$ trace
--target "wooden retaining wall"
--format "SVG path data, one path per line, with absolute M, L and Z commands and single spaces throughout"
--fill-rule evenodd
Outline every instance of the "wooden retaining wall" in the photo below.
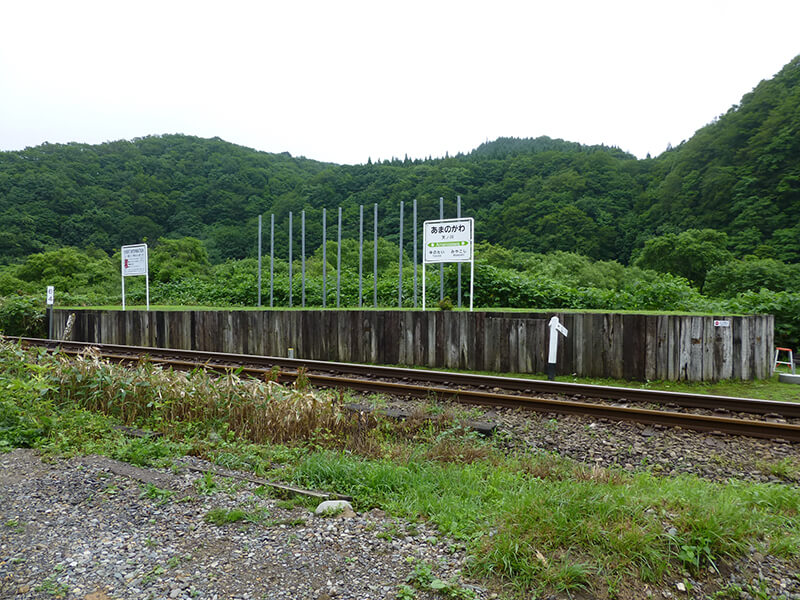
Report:
M 736 317 L 722 316 L 644 315 L 630 314 L 456 312 L 319 310 L 288 311 L 106 311 L 78 310 L 71 338 L 78 341 L 284 356 L 291 346 L 299 358 L 382 364 L 398 364 L 497 372 L 546 373 L 548 321 L 555 314 L 570 333 L 559 341 L 557 373 L 639 380 L 649 379 L 703 381 L 726 379 L 760 379 L 772 375 L 774 317 L 770 315 Z M 55 332 L 63 332 L 69 311 L 54 310 Z M 715 326 L 715 320 L 729 321 L 729 327 Z

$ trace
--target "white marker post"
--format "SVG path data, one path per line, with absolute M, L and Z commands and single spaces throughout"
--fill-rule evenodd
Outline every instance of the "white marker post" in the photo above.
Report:
M 547 371 L 548 376 L 548 380 L 555 381 L 556 358 L 557 354 L 558 334 L 564 335 L 566 337 L 568 334 L 568 330 L 562 325 L 561 325 L 557 316 L 553 316 L 548 323 L 548 327 L 550 328 L 549 347 Z
M 136 245 L 121 246 L 121 263 L 122 285 L 122 306 L 123 312 L 126 308 L 125 299 L 125 277 L 145 275 L 146 279 L 146 307 L 149 312 L 149 284 L 148 251 L 147 244 L 136 244 Z
M 46 291 L 46 308 L 48 324 L 48 339 L 53 339 L 53 316 L 54 294 L 54 286 L 47 286 Z

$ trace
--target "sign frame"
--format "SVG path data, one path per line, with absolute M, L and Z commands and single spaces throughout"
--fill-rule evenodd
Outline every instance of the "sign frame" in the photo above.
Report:
M 146 311 L 150 309 L 149 294 L 149 264 L 148 247 L 146 243 L 126 245 L 121 247 L 121 268 L 122 302 L 122 310 L 126 311 L 125 292 L 125 277 L 145 275 L 146 281 Z
M 474 279 L 474 220 L 471 216 L 463 218 L 432 220 L 424 221 L 423 226 L 422 289 L 422 310 L 426 310 L 426 264 L 439 264 L 449 262 L 470 262 L 470 311 L 473 311 Z

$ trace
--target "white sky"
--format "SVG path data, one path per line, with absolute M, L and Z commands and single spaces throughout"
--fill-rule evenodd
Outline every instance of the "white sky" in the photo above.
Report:
M 0 151 L 70 141 L 93 143 L 167 133 L 215 137 L 252 148 L 339 163 L 358 163 L 395 156 L 417 158 L 465 152 L 499 136 L 532 137 L 543 135 L 584 143 L 614 145 L 639 156 L 660 154 L 668 144 L 677 145 L 737 102 L 761 80 L 771 77 L 800 52 L 800 0 L 598 0 L 578 1 L 430 0 L 218 1 L 136 0 L 68 1 L 0 0 Z

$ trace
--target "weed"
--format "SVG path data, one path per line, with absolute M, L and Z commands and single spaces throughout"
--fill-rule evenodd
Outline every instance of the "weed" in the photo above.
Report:
M 437 304 L 440 310 L 445 311 L 449 311 L 453 310 L 454 306 L 453 302 L 449 296 L 446 296 L 440 300 L 439 300 Z
M 43 592 L 55 598 L 62 598 L 66 596 L 69 590 L 69 586 L 66 584 L 60 583 L 48 576 L 40 585 L 35 588 L 35 591 Z
M 471 600 L 477 597 L 473 591 L 459 585 L 456 580 L 445 581 L 434 576 L 432 566 L 428 563 L 415 561 L 412 573 L 407 577 L 406 584 L 398 589 L 398 597 L 412 598 L 416 597 L 415 590 L 426 592 L 431 592 L 445 598 L 449 598 L 461 600 Z M 401 593 L 406 594 L 406 596 L 400 596 Z M 410 597 L 408 593 L 414 593 Z
M 144 486 L 140 495 L 140 498 L 147 498 L 156 500 L 158 505 L 162 505 L 167 503 L 174 496 L 175 492 L 168 490 L 159 488 L 151 483 L 149 483 Z
M 24 525 L 20 523 L 19 519 L 11 519 L 5 522 L 5 526 L 15 533 L 20 533 L 24 531 Z
M 415 589 L 407 584 L 400 584 L 397 589 L 396 596 L 397 600 L 416 600 L 418 597 Z
M 800 461 L 795 458 L 789 457 L 785 457 L 777 461 L 772 462 L 768 461 L 758 461 L 757 466 L 763 471 L 765 471 L 774 476 L 784 479 L 797 481 L 800 480 Z
M 709 565 L 718 572 L 711 547 L 710 539 L 703 537 L 693 539 L 693 543 L 681 544 L 677 557 L 682 563 L 696 573 L 702 566 Z
M 194 481 L 194 486 L 200 495 L 211 495 L 215 493 L 220 489 L 215 479 L 213 474 L 209 472 L 204 472 L 201 477 Z
M 241 521 L 252 523 L 258 522 L 264 519 L 267 513 L 263 510 L 249 511 L 239 508 L 228 510 L 219 508 L 215 508 L 208 511 L 204 517 L 205 522 L 219 526 Z
M 152 568 L 150 572 L 145 575 L 142 579 L 141 584 L 143 585 L 147 585 L 166 572 L 166 570 L 162 565 L 157 565 Z
M 309 389 L 310 385 L 310 381 L 305 367 L 302 366 L 298 368 L 296 378 L 294 384 L 295 389 L 300 392 L 305 392 Z

